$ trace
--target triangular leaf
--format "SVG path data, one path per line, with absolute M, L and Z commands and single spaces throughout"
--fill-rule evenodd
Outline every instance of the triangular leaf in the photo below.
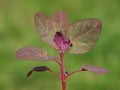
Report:
M 17 49 L 16 56 L 18 58 L 28 60 L 39 60 L 44 61 L 53 60 L 57 57 L 52 57 L 48 56 L 46 51 L 42 48 L 41 47 L 37 48 L 36 47 L 28 46 L 29 47 L 24 47 L 18 50 Z
M 70 26 L 68 30 L 67 31 L 67 35 L 68 37 L 71 41 L 73 46 L 70 52 L 71 53 L 77 54 L 82 53 L 88 52 L 95 44 L 97 40 L 102 28 L 102 24 L 101 20 L 94 18 L 89 18 L 91 19 L 86 19 L 79 22 L 77 22 Z
M 98 74 L 104 74 L 109 72 L 109 70 L 98 67 L 94 66 L 90 66 L 84 65 L 82 67 L 82 71 L 87 71 Z

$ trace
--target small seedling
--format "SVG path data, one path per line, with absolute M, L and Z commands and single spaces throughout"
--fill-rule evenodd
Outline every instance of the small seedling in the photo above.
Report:
M 69 20 L 65 12 L 60 11 L 55 14 L 50 18 L 46 16 L 42 13 L 39 13 L 35 14 L 35 19 L 34 17 L 36 30 L 41 40 L 45 42 L 49 45 L 56 49 L 59 52 L 60 56 L 60 57 L 53 56 L 49 56 L 45 50 L 43 48 L 39 47 L 34 47 L 30 46 L 21 48 L 22 49 L 17 50 L 16 55 L 16 57 L 21 59 L 28 60 L 46 61 L 50 61 L 52 60 L 56 62 L 60 67 L 61 74 L 60 75 L 55 71 L 46 66 L 39 66 L 35 67 L 31 70 L 28 72 L 27 77 L 29 77 L 34 71 L 39 72 L 48 71 L 52 73 L 58 77 L 60 80 L 61 78 L 62 86 L 62 90 L 66 90 L 66 79 L 72 75 L 79 72 L 89 71 L 90 72 L 100 74 L 104 74 L 108 72 L 108 70 L 93 66 L 83 65 L 81 68 L 70 73 L 67 72 L 64 65 L 64 56 L 67 50 L 71 47 L 70 53 L 75 54 L 80 54 L 88 52 L 95 44 L 98 39 L 100 33 L 102 28 L 102 21 L 96 18 L 91 18 L 79 21 L 72 24 L 69 23 Z

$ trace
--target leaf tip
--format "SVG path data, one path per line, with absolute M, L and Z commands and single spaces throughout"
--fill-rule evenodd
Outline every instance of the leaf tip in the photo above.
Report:
M 33 71 L 32 70 L 28 72 L 26 76 L 26 77 L 30 77 L 31 76 Z
M 97 23 L 96 28 L 98 28 L 100 31 L 102 28 L 102 22 L 98 22 L 100 23 Z

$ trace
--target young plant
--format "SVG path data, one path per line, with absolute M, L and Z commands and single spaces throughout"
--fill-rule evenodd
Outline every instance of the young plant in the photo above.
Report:
M 28 77 L 35 71 L 37 72 L 48 71 L 52 73 L 58 77 L 60 80 L 61 78 L 62 86 L 62 90 L 66 90 L 66 79 L 70 76 L 76 73 L 80 72 L 87 71 L 99 74 L 103 74 L 108 72 L 108 70 L 93 66 L 83 65 L 81 68 L 70 73 L 67 72 L 64 65 L 64 56 L 69 47 L 71 47 L 70 53 L 75 54 L 82 54 L 88 52 L 95 44 L 98 39 L 100 33 L 102 28 L 102 21 L 96 18 L 91 18 L 79 21 L 72 24 L 69 23 L 69 20 L 65 12 L 60 11 L 55 14 L 50 18 L 43 14 L 44 13 L 39 13 L 35 14 L 35 19 L 34 17 L 36 30 L 41 40 L 45 42 L 49 45 L 56 49 L 59 53 L 60 55 L 60 57 L 53 56 L 49 56 L 45 50 L 43 48 L 39 47 L 34 47 L 30 46 L 21 48 L 22 49 L 17 50 L 16 55 L 17 58 L 28 60 L 45 61 L 49 61 L 53 60 L 60 66 L 61 74 L 59 75 L 58 73 L 46 66 L 39 66 L 35 67 L 30 71 L 28 72 L 27 77 Z

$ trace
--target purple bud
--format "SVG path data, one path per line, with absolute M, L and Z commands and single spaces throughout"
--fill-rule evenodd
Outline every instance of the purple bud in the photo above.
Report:
M 70 40 L 64 35 L 60 32 L 56 32 L 55 34 L 54 41 L 56 44 L 56 46 L 60 49 L 58 50 L 66 51 L 71 45 Z

